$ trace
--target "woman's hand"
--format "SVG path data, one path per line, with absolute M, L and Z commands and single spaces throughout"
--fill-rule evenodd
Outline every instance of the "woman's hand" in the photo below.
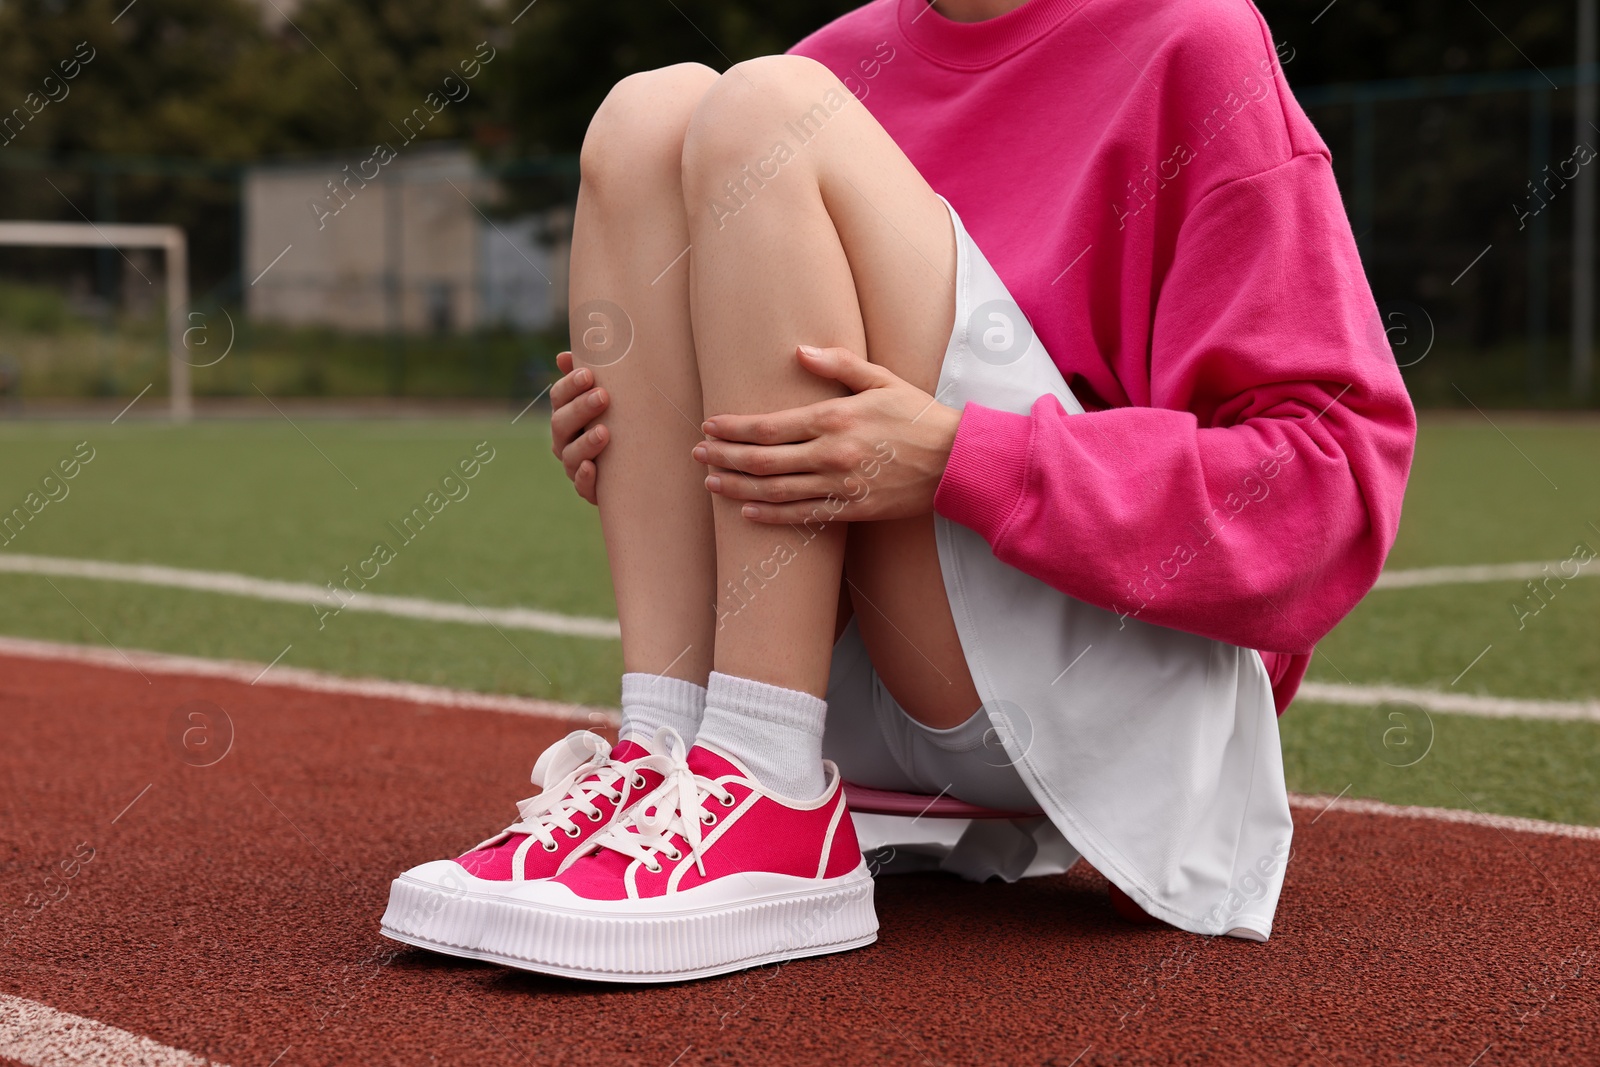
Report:
M 854 395 L 826 400 L 804 407 L 758 415 L 715 415 L 701 427 L 711 439 L 694 446 L 694 457 L 711 468 L 705 484 L 712 493 L 746 502 L 742 514 L 762 523 L 797 523 L 811 519 L 857 521 L 900 518 L 929 513 L 955 438 L 961 414 L 887 370 L 843 348 L 821 349 L 799 346 L 799 363 L 813 374 L 845 384 Z
M 609 397 L 604 390 L 595 386 L 593 371 L 586 367 L 575 368 L 572 352 L 563 352 L 557 355 L 558 368 L 565 373 L 551 388 L 551 428 L 554 454 L 560 459 L 578 494 L 592 504 L 597 503 L 596 492 L 597 467 L 595 460 L 609 441 L 609 429 L 595 422 L 608 409 Z

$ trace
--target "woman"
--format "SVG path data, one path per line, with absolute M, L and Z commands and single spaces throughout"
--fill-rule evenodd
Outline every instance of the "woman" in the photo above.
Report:
M 571 274 L 573 349 L 552 392 L 554 446 L 581 496 L 599 505 L 624 637 L 621 743 L 578 734 L 542 757 L 519 822 L 464 857 L 420 866 L 396 881 L 384 930 L 404 941 L 550 973 L 624 981 L 666 981 L 864 945 L 876 937 L 871 884 L 839 782 L 935 793 L 1045 818 L 992 823 L 956 844 L 943 865 L 975 878 L 1065 869 L 1080 853 L 1152 916 L 1198 933 L 1268 937 L 1292 834 L 1275 727 L 1318 641 L 1369 589 L 1395 536 L 1415 420 L 1380 327 L 1322 143 L 1280 77 L 1268 28 L 1246 0 L 877 0 L 776 56 L 715 71 L 688 64 L 625 79 L 595 115 L 584 145 Z

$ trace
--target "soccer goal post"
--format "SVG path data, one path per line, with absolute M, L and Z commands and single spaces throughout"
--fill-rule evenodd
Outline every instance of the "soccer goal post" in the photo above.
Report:
M 188 290 L 186 237 L 181 227 L 165 225 L 5 221 L 0 223 L 0 246 L 150 248 L 165 252 L 166 330 L 168 353 L 170 414 L 173 421 L 186 421 L 192 414 L 189 363 L 184 358 L 184 339 L 188 310 Z

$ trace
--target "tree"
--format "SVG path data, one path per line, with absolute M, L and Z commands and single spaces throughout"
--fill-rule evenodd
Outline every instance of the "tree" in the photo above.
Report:
M 522 153 L 576 152 L 589 120 L 611 86 L 628 74 L 681 62 L 701 62 L 721 71 L 739 60 L 785 51 L 806 35 L 859 4 L 844 0 L 804 0 L 776 5 L 749 0 L 607 0 L 602 4 L 583 0 L 539 0 L 518 17 L 506 63 L 494 71 L 505 122 L 513 132 L 515 148 Z

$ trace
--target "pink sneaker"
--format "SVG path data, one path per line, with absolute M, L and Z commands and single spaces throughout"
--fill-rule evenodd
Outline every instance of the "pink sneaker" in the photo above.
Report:
M 646 757 L 666 775 L 662 786 L 584 846 L 583 855 L 551 879 L 509 886 L 489 907 L 478 956 L 518 968 L 576 978 L 616 982 L 671 982 L 865 946 L 877 937 L 872 878 L 860 850 L 835 765 L 826 763 L 827 787 L 821 797 L 803 804 L 765 791 L 731 755 L 701 744 L 684 754 L 681 739 L 663 730 L 662 745 L 674 755 Z
M 514 886 L 555 875 L 581 857 L 584 844 L 662 782 L 662 772 L 644 747 L 628 740 L 612 747 L 600 735 L 578 730 L 546 750 L 536 762 L 530 779 L 542 789 L 537 795 L 518 802 L 519 820 L 457 859 L 432 861 L 408 870 L 392 883 L 390 899 L 380 931 L 391 939 L 453 955 L 478 957 L 478 935 L 487 902 Z

